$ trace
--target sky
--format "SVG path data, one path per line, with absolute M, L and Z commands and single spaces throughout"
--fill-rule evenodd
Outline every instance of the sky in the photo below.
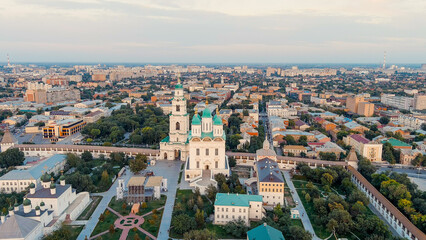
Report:
M 100 63 L 115 62 L 146 63 L 152 62 L 201 63 L 370 63 L 381 64 L 385 50 L 388 63 L 426 63 L 426 1 L 420 0 L 248 0 L 0 0 L 0 62 L 5 62 L 8 53 L 12 62 L 89 62 Z

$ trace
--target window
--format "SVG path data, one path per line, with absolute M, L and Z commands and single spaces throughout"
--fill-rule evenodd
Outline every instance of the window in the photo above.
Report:
M 200 163 L 201 162 L 197 161 L 197 168 L 199 168 Z
M 200 154 L 200 149 L 196 149 L 196 155 L 199 156 Z
M 233 207 L 232 212 L 235 212 L 235 208 L 234 209 Z
M 207 147 L 205 152 L 206 154 L 206 156 L 209 156 L 209 149 Z
M 180 123 L 178 122 L 176 122 L 176 130 L 180 130 Z
M 215 161 L 215 168 L 218 168 L 218 161 Z
M 216 147 L 215 151 L 215 155 L 218 156 L 218 149 Z
M 179 112 L 180 112 L 180 105 L 176 105 L 176 111 Z

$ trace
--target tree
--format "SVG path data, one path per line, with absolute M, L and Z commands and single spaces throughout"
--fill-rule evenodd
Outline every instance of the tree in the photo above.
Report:
M 114 234 L 115 233 L 115 229 L 114 224 L 111 224 L 109 227 L 109 232 L 110 234 Z
M 182 234 L 191 230 L 195 229 L 197 224 L 194 219 L 194 218 L 189 217 L 187 214 L 181 214 L 174 217 L 173 216 L 172 222 L 172 226 L 174 231 L 178 234 Z
M 147 158 L 145 155 L 139 154 L 135 157 L 135 159 L 130 160 L 129 165 L 130 169 L 133 173 L 137 173 L 145 169 L 146 169 L 147 165 Z
M 82 161 L 78 156 L 74 154 L 68 153 L 66 157 L 66 161 L 69 166 L 72 167 L 76 167 L 80 166 L 83 162 Z
M 387 117 L 381 117 L 379 120 L 380 123 L 384 125 L 388 124 L 390 121 L 391 120 Z
M 330 185 L 332 184 L 334 179 L 333 176 L 332 176 L 328 173 L 324 173 L 321 178 L 321 183 L 324 185 L 332 186 Z
M 146 209 L 148 207 L 146 202 L 143 202 L 141 206 L 142 209 Z
M 209 184 L 211 185 L 207 186 L 206 191 L 205 189 L 206 195 L 211 201 L 214 201 L 216 197 L 216 195 L 218 191 L 216 187 L 212 184 Z
M 368 210 L 367 209 L 364 204 L 360 201 L 358 201 L 354 204 L 353 204 L 350 210 L 351 215 L 355 217 L 359 215 L 360 214 L 364 213 Z
M 195 220 L 197 224 L 198 229 L 199 228 L 203 228 L 205 226 L 204 211 L 205 210 L 200 211 L 200 209 L 197 209 L 195 216 Z
M 204 229 L 202 230 L 193 230 L 184 234 L 184 240 L 217 240 L 216 234 L 215 233 L 208 230 L 209 229 Z
M 289 240 L 311 240 L 312 238 L 312 237 L 311 233 L 310 233 L 302 228 L 303 227 L 297 226 L 291 226 L 290 225 L 289 230 L 290 235 Z
M 93 184 L 92 180 L 89 175 L 83 175 L 79 172 L 74 173 L 76 174 L 67 175 L 65 176 L 66 180 L 66 182 L 72 185 L 74 189 L 75 187 L 77 192 L 78 193 L 84 191 L 91 192 L 95 190 L 96 188 Z
M 237 147 L 240 143 L 240 141 L 238 140 L 242 139 L 242 136 L 239 134 L 234 134 L 229 137 L 229 141 L 227 141 L 227 144 L 231 150 L 234 149 L 238 148 Z
M 22 165 L 25 159 L 24 153 L 17 148 L 10 148 L 5 151 L 1 153 L 0 154 L 0 167 L 6 168 L 16 166 Z
M 338 209 L 334 209 L 334 210 L 330 212 L 329 217 L 330 221 L 332 219 L 336 220 L 338 224 L 335 228 L 336 233 L 341 234 L 345 234 L 350 231 L 350 230 L 352 226 L 352 222 L 351 215 L 346 210 Z
M 309 202 L 311 201 L 311 198 L 308 192 L 307 194 L 306 192 L 305 199 L 308 203 Z
M 220 192 L 223 193 L 229 193 L 230 192 L 230 188 L 229 187 L 226 183 L 227 182 L 224 182 L 221 187 Z
M 94 139 L 98 136 L 100 135 L 101 131 L 98 129 L 92 129 L 90 132 L 90 134 Z
M 395 203 L 396 203 L 401 199 L 406 199 L 410 200 L 411 199 L 411 195 L 407 188 L 404 184 L 401 184 L 392 179 L 381 183 L 380 192 L 384 195 L 391 201 Z
M 243 220 L 240 219 L 240 220 L 231 221 L 226 224 L 225 227 L 225 231 L 230 234 L 237 238 L 243 238 L 248 230 L 248 228 Z
M 84 151 L 81 156 L 81 159 L 85 162 L 89 162 L 93 160 L 93 158 L 92 153 L 88 151 Z
M 376 172 L 377 168 L 370 162 L 371 161 L 362 157 L 359 161 L 358 166 L 358 170 L 367 180 L 371 180 L 371 175 Z
M 109 175 L 107 171 L 105 169 L 102 173 L 100 183 L 101 187 L 106 188 L 108 187 L 111 182 L 109 178 Z
M 230 157 L 228 158 L 229 164 L 229 165 L 231 168 L 236 166 L 236 161 L 235 157 Z

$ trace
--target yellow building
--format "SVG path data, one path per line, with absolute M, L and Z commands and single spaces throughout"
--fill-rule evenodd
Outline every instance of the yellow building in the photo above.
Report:
M 43 126 L 43 138 L 55 139 L 56 138 L 62 137 L 66 137 L 74 134 L 82 130 L 82 129 L 86 124 L 87 123 L 82 120 L 78 119 L 63 119 L 65 120 L 53 121 L 49 122 L 44 128 Z
M 358 109 L 357 114 L 367 116 L 365 117 L 370 117 L 374 115 L 374 106 L 376 106 L 372 103 L 366 102 L 360 102 L 358 105 Z
M 258 194 L 263 197 L 263 204 L 275 206 L 279 203 L 282 207 L 284 203 L 284 188 L 285 186 L 283 177 L 276 161 L 272 160 L 268 158 L 261 159 L 256 162 L 257 186 L 258 190 Z

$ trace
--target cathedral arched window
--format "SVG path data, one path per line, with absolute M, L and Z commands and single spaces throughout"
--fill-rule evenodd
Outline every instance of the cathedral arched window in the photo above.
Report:
M 180 112 L 180 105 L 176 105 L 176 111 L 179 112 Z
M 176 122 L 176 130 L 180 130 L 180 123 L 178 122 Z

